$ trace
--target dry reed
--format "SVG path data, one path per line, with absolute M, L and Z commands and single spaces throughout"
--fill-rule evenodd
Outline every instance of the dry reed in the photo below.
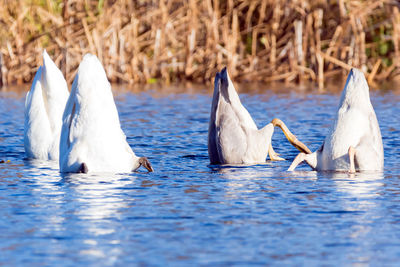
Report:
M 217 71 L 226 65 L 233 79 L 243 81 L 273 81 L 300 82 L 306 80 L 315 81 L 322 89 L 326 79 L 337 74 L 345 74 L 353 66 L 362 69 L 370 82 L 400 78 L 400 3 L 393 0 L 294 0 L 290 1 L 278 0 L 142 0 L 80 1 L 74 0 L 54 1 L 24 0 L 20 1 L 0 0 L 0 82 L 4 85 L 31 81 L 41 61 L 41 52 L 44 47 L 61 68 L 70 84 L 84 53 L 90 52 L 97 55 L 104 65 L 110 81 L 133 83 L 171 82 L 181 80 L 189 80 L 197 82 L 210 82 Z

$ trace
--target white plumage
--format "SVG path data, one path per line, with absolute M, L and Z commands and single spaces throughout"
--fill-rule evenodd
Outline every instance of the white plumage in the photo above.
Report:
M 265 162 L 268 154 L 272 160 L 281 160 L 274 151 L 271 145 L 271 138 L 274 131 L 274 126 L 281 127 L 289 141 L 301 151 L 309 151 L 307 147 L 300 142 L 296 138 L 279 119 L 275 119 L 264 127 L 259 130 L 248 111 L 244 108 L 225 68 L 221 72 L 216 74 L 208 134 L 208 151 L 211 164 L 248 164 Z
M 25 107 L 24 140 L 25 151 L 28 158 L 32 158 L 46 160 L 58 160 L 59 156 L 59 146 L 60 134 L 62 123 L 62 116 L 67 99 L 69 94 L 67 84 L 62 74 L 45 50 L 43 52 L 43 66 L 39 67 L 31 87 L 26 96 Z
M 360 70 L 353 68 L 350 72 L 347 79 L 346 84 L 342 93 L 338 111 L 334 122 L 321 147 L 315 152 L 311 154 L 300 153 L 290 166 L 289 171 L 294 170 L 297 165 L 304 160 L 314 169 L 318 170 L 347 171 L 353 172 L 357 170 L 382 170 L 384 161 L 383 148 L 381 134 L 378 122 L 372 105 L 370 101 L 368 85 L 363 73 Z
M 130 172 L 137 169 L 142 165 L 150 171 L 154 170 L 146 158 L 140 158 L 136 156 L 127 142 L 126 137 L 121 128 L 117 109 L 113 97 L 110 84 L 107 79 L 106 74 L 99 60 L 94 55 L 88 54 L 84 56 L 80 65 L 72 86 L 71 93 L 66 106 L 63 117 L 63 123 L 60 144 L 60 172 Z

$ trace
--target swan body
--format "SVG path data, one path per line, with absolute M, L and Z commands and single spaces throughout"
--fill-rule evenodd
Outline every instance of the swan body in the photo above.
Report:
M 349 74 L 343 91 L 341 97 L 337 114 L 328 134 L 325 139 L 323 145 L 315 152 L 311 154 L 299 154 L 292 164 L 289 170 L 293 170 L 304 159 L 314 170 L 345 171 L 353 172 L 357 170 L 383 170 L 384 158 L 381 134 L 377 118 L 370 100 L 368 85 L 363 73 L 360 70 L 353 68 Z
M 113 97 L 110 84 L 107 79 L 106 74 L 99 60 L 94 55 L 88 54 L 84 56 L 80 65 L 72 86 L 71 93 L 64 112 L 61 138 L 60 143 L 60 172 L 111 172 L 115 173 L 130 172 L 137 169 L 142 165 L 150 171 L 153 170 L 146 158 L 140 158 L 136 156 L 127 142 L 126 137 L 121 128 L 117 109 Z
M 275 119 L 270 123 L 261 129 L 258 129 L 250 114 L 242 104 L 225 67 L 221 72 L 216 74 L 209 126 L 208 137 L 208 151 L 211 164 L 248 164 L 265 162 L 268 154 L 272 160 L 281 160 L 273 150 L 271 143 L 271 138 L 274 131 L 274 126 L 285 127 L 284 133 L 291 142 L 298 142 L 303 146 L 290 132 L 279 119 Z
M 47 160 L 59 160 L 59 147 L 60 135 L 62 124 L 62 116 L 69 94 L 67 84 L 62 74 L 45 50 L 43 52 L 43 66 L 40 66 L 35 76 L 30 90 L 26 96 L 25 104 L 24 139 L 24 145 L 27 158 Z

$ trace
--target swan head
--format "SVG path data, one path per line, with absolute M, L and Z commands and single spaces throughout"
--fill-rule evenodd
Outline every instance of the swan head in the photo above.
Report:
M 354 106 L 363 107 L 368 107 L 371 105 L 370 101 L 368 84 L 364 75 L 363 72 L 356 68 L 352 68 L 347 78 L 345 86 L 342 93 L 339 107 L 350 107 Z

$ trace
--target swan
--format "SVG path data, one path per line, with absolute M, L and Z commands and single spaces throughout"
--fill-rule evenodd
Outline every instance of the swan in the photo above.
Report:
M 61 172 L 107 172 L 120 173 L 133 171 L 143 166 L 150 172 L 154 170 L 146 157 L 137 157 L 127 142 L 126 137 L 121 128 L 117 109 L 113 97 L 110 84 L 107 78 L 103 66 L 95 55 L 86 54 L 79 66 L 77 75 L 74 80 L 69 98 L 64 111 L 61 137 L 60 142 L 60 159 L 59 163 Z
M 348 171 L 352 173 L 356 171 L 371 170 L 378 171 L 383 169 L 384 159 L 382 140 L 380 129 L 373 107 L 370 101 L 368 84 L 363 73 L 356 68 L 352 68 L 349 74 L 344 88 L 341 97 L 337 114 L 328 134 L 325 139 L 321 147 L 315 152 L 311 154 L 300 153 L 294 160 L 288 170 L 293 171 L 297 165 L 304 161 L 314 169 L 319 171 L 323 170 L 330 171 Z
M 271 144 L 271 139 L 275 126 L 280 127 L 289 141 L 299 150 L 308 153 L 312 152 L 293 135 L 282 121 L 276 118 L 274 119 L 262 129 L 258 129 L 250 114 L 242 104 L 225 67 L 221 72 L 217 73 L 215 79 L 208 134 L 208 151 L 211 164 L 249 164 L 265 162 L 268 154 L 271 160 L 284 160 L 275 153 Z
M 45 49 L 43 52 L 43 66 L 40 66 L 35 76 L 30 91 L 26 94 L 24 117 L 25 115 L 24 128 L 24 145 L 27 158 L 47 160 L 59 160 L 59 146 L 60 134 L 62 123 L 62 116 L 69 94 L 67 84 L 62 73 L 51 59 Z

